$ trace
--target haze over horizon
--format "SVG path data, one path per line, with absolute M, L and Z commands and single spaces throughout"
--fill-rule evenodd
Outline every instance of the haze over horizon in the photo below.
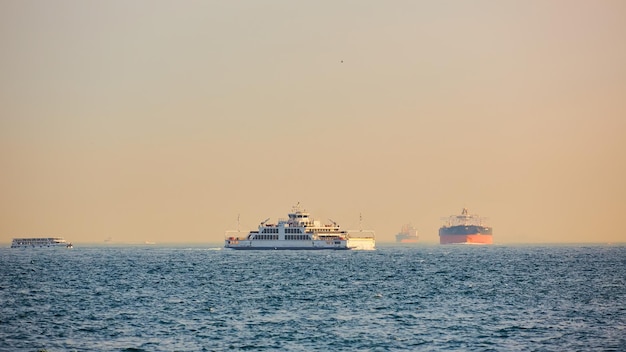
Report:
M 332 219 L 347 229 L 358 228 L 361 213 L 364 228 L 376 230 L 377 241 L 390 242 L 405 222 L 415 225 L 423 242 L 437 242 L 441 218 L 460 213 L 463 206 L 487 218 L 494 229 L 494 243 L 626 242 L 619 220 L 626 209 L 626 5 L 625 1 L 330 1 L 324 2 L 254 1 L 5 1 L 0 2 L 0 194 L 0 242 L 7 243 L 14 237 L 59 235 L 75 243 L 99 243 L 109 238 L 117 242 L 220 242 L 226 230 L 235 229 L 240 214 L 242 231 L 251 229 L 266 218 L 284 218 L 298 201 L 318 220 Z

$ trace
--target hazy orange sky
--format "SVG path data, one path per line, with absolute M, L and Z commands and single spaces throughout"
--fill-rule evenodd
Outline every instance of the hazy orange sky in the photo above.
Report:
M 490 219 L 496 243 L 573 242 L 626 242 L 623 220 L 626 212 L 626 1 L 614 1 L 272 1 L 43 1 L 5 0 L 0 3 L 0 243 L 21 236 L 60 235 L 75 243 L 102 242 L 108 237 L 117 242 L 220 242 L 225 231 L 236 227 L 239 213 L 243 230 L 253 228 L 263 219 L 284 217 L 298 201 L 319 220 L 333 219 L 345 228 L 358 228 L 361 213 L 364 227 L 375 229 L 378 242 L 390 242 L 405 222 L 416 226 L 423 242 L 437 242 L 441 217 L 459 213 L 463 206 Z

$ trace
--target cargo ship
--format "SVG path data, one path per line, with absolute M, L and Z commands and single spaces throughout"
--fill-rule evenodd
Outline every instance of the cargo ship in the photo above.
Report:
M 454 244 L 458 243 L 465 244 L 493 244 L 492 228 L 484 225 L 485 218 L 482 218 L 477 215 L 470 215 L 467 208 L 463 208 L 461 214 L 462 215 L 453 215 L 447 218 L 443 218 L 446 222 L 439 230 L 440 244 Z
M 399 243 L 417 243 L 419 236 L 418 238 L 417 230 L 410 224 L 407 224 L 403 225 L 400 232 L 395 235 L 396 237 L 396 242 Z

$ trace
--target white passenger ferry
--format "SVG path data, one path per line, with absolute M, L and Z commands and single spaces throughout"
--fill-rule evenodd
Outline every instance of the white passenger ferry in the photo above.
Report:
M 352 231 L 342 230 L 338 224 L 331 220 L 331 224 L 322 224 L 318 221 L 311 218 L 309 213 L 300 209 L 299 202 L 288 215 L 288 219 L 279 219 L 278 224 L 268 224 L 269 218 L 259 224 L 258 230 L 250 231 L 246 236 L 239 238 L 233 235 L 240 231 L 230 231 L 226 233 L 225 247 L 240 250 L 282 250 L 286 249 L 305 250 L 375 250 L 375 240 L 373 231 Z
M 73 248 L 73 245 L 61 237 L 42 237 L 40 238 L 14 238 L 12 241 L 11 248 L 47 248 L 52 247 Z

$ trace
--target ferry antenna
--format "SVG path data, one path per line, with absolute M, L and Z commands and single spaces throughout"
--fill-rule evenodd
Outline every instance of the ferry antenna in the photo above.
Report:
M 362 228 L 362 213 L 359 213 L 359 231 L 363 232 L 361 231 L 363 231 Z

